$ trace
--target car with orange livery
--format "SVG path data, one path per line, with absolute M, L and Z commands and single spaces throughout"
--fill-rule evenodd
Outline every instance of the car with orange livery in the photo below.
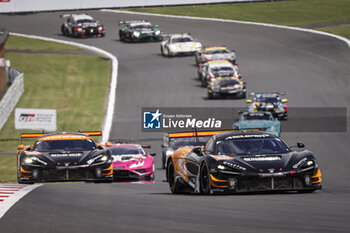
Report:
M 294 191 L 308 193 L 321 188 L 321 172 L 317 161 L 313 153 L 307 150 L 301 151 L 294 151 L 289 147 L 277 136 L 258 130 L 243 131 L 235 130 L 223 132 L 206 132 L 212 135 L 206 143 L 204 147 L 181 147 L 168 158 L 166 174 L 170 189 L 172 193 L 189 192 L 203 194 L 208 194 L 226 192 L 238 193 L 257 192 L 288 191 Z M 305 144 L 297 143 L 297 148 L 303 148 Z
M 17 156 L 17 171 L 18 183 L 32 184 L 38 182 L 84 181 L 105 182 L 113 182 L 113 171 L 112 158 L 110 152 L 107 148 L 110 143 L 104 145 L 95 143 L 91 136 L 100 136 L 103 134 L 98 131 L 92 132 L 72 132 L 50 133 L 29 133 L 21 134 L 21 143 L 22 139 L 37 138 L 33 145 L 19 145 Z

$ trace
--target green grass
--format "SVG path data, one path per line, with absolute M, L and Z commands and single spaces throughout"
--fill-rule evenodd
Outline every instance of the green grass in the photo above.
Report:
M 346 24 L 348 25 L 333 26 L 331 27 L 317 28 L 317 30 L 328 32 L 342 36 L 348 38 L 350 38 L 350 24 Z
M 126 9 L 132 11 L 153 13 L 202 17 L 218 18 L 235 20 L 248 21 L 267 23 L 292 26 L 326 23 L 342 22 L 350 20 L 350 0 L 286 0 L 285 1 L 241 3 L 208 5 L 187 6 L 175 7 L 143 8 L 138 8 Z M 348 27 L 338 29 L 336 34 L 348 35 L 349 33 Z M 332 32 L 333 28 L 326 28 L 327 32 Z
M 55 51 L 62 50 L 80 50 L 80 48 L 68 45 L 55 43 L 56 42 L 51 42 L 33 39 L 30 39 L 22 37 L 16 36 L 12 36 L 10 35 L 7 42 L 6 43 L 6 49 L 11 49 L 32 50 L 51 50 Z
M 17 167 L 16 162 L 16 156 L 14 155 L 0 155 L 0 183 L 7 182 L 13 182 L 17 181 L 16 176 L 16 171 Z
M 11 60 L 11 66 L 18 68 L 24 72 L 24 79 L 25 91 L 15 108 L 28 108 L 57 109 L 57 121 L 58 131 L 97 130 L 101 130 L 104 115 L 105 103 L 109 85 L 110 67 L 109 61 L 99 57 L 74 55 L 40 54 L 12 53 L 6 53 L 6 58 Z M 19 143 L 19 137 L 21 132 L 33 132 L 33 130 L 16 130 L 14 127 L 14 111 L 12 113 L 2 130 L 0 132 L 0 150 L 7 151 L 15 151 Z M 10 139 L 10 141 L 5 140 Z

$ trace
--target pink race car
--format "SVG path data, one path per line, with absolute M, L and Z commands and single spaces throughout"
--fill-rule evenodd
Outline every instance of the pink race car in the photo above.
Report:
M 113 144 L 108 148 L 110 151 L 113 158 L 113 163 L 114 179 L 117 180 L 131 181 L 136 180 L 148 180 L 146 181 L 154 180 L 155 169 L 154 160 L 155 153 L 146 153 L 142 148 L 152 148 L 148 145 L 130 144 Z

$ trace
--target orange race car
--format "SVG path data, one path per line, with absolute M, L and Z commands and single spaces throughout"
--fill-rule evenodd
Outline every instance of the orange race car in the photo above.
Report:
M 277 136 L 256 129 L 244 131 L 234 130 L 223 132 L 206 132 L 207 135 L 212 135 L 208 140 L 204 147 L 181 147 L 168 157 L 166 174 L 170 189 L 172 193 L 187 192 L 205 194 L 211 194 L 217 192 L 248 192 L 281 191 L 313 192 L 317 189 L 321 189 L 321 173 L 318 164 L 314 155 L 311 151 L 306 150 L 302 151 L 293 151 Z M 305 145 L 298 142 L 297 147 L 301 148 Z
M 90 136 L 102 136 L 102 132 L 96 131 L 93 132 L 79 132 L 69 133 L 65 132 L 59 133 L 33 133 L 21 134 L 21 143 L 23 138 L 38 138 L 33 145 L 19 145 L 17 156 L 17 171 L 18 183 L 32 184 L 36 182 L 77 181 L 90 181 L 101 182 L 113 180 L 113 171 L 112 158 L 108 149 L 106 148 L 110 143 L 104 145 L 96 144 Z

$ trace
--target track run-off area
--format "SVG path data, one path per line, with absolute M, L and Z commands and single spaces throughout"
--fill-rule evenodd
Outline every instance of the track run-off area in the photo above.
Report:
M 302 142 L 316 155 L 323 175 L 323 189 L 310 194 L 288 193 L 202 196 L 198 195 L 172 195 L 165 181 L 165 171 L 161 169 L 161 155 L 162 133 L 141 133 L 141 107 L 246 107 L 245 100 L 228 99 L 222 100 L 206 100 L 206 92 L 196 79 L 197 75 L 193 57 L 164 58 L 160 55 L 160 43 L 121 43 L 118 37 L 118 23 L 122 20 L 145 19 L 160 26 L 165 33 L 180 32 L 188 32 L 205 45 L 223 45 L 236 50 L 239 61 L 239 67 L 247 84 L 248 92 L 282 91 L 287 93 L 289 107 L 350 107 L 349 79 L 350 75 L 350 50 L 348 44 L 343 41 L 330 36 L 288 29 L 238 23 L 165 17 L 158 16 L 94 11 L 85 11 L 104 24 L 106 29 L 106 38 L 78 39 L 63 37 L 59 31 L 62 20 L 59 16 L 62 12 L 39 13 L 20 15 L 0 15 L 1 26 L 12 32 L 70 41 L 92 46 L 105 50 L 118 58 L 118 82 L 115 99 L 115 108 L 109 140 L 113 141 L 122 140 L 150 144 L 156 154 L 156 179 L 154 183 L 123 183 L 101 184 L 70 183 L 64 184 L 46 184 L 36 188 L 16 202 L 4 215 L 0 220 L 0 232 L 154 232 L 325 232 L 348 232 L 350 228 L 350 185 L 348 179 L 350 140 L 349 125 L 345 133 L 318 133 L 314 132 L 296 133 L 282 132 L 282 139 L 290 145 Z

